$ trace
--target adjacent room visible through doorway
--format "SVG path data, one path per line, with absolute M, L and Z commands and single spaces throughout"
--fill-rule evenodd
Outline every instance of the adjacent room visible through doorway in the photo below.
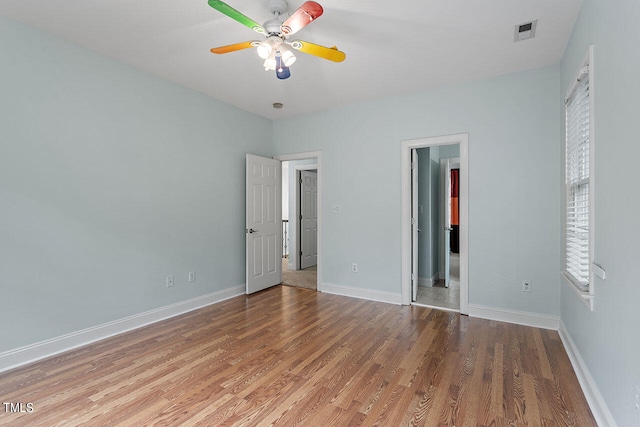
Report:
M 460 307 L 460 257 L 458 253 L 450 253 L 450 278 L 449 287 L 444 287 L 444 279 L 440 279 L 432 286 L 418 286 L 417 297 L 413 304 L 418 305 L 430 306 L 459 311 Z
M 316 158 L 300 160 L 284 161 L 282 179 L 283 256 L 282 261 L 282 284 L 317 290 L 318 226 L 318 170 Z
M 460 294 L 459 213 L 458 205 L 460 157 L 460 143 L 419 148 L 412 151 L 412 172 L 415 176 L 412 181 L 413 217 L 417 229 L 412 240 L 416 240 L 412 247 L 414 261 L 415 289 L 414 304 L 431 306 L 454 310 L 460 310 Z

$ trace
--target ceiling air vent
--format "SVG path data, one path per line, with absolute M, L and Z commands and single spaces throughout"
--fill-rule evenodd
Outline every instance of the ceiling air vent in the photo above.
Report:
M 518 25 L 515 26 L 514 42 L 518 42 L 523 40 L 530 39 L 534 37 L 537 23 L 537 19 L 533 21 L 529 22 Z

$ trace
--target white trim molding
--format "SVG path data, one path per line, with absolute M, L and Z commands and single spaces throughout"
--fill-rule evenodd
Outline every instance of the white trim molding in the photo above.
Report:
M 155 309 L 82 330 L 74 332 L 19 348 L 0 353 L 0 372 L 8 370 L 40 360 L 101 340 L 176 316 L 226 300 L 244 294 L 246 286 L 242 284 L 216 292 Z
M 432 309 L 450 312 L 459 313 L 461 312 L 457 309 L 427 304 L 423 304 L 418 302 L 413 302 L 412 305 L 419 307 L 429 308 Z
M 323 283 L 322 292 L 337 295 L 369 300 L 373 301 L 389 303 L 398 305 L 402 304 L 401 294 L 375 290 L 357 288 L 333 284 L 327 283 Z
M 573 283 L 571 279 L 567 275 L 564 271 L 561 274 L 561 281 L 565 283 L 580 299 L 585 305 L 587 307 L 592 311 L 594 310 L 594 295 L 590 292 L 585 292 L 581 290 L 575 285 Z M 593 290 L 593 281 L 589 287 Z
M 486 306 L 471 304 L 469 306 L 469 316 L 492 320 L 499 321 L 551 330 L 558 330 L 560 321 L 558 316 L 545 315 L 537 313 L 526 312 Z
M 580 354 L 567 329 L 564 322 L 560 321 L 559 334 L 576 375 L 589 406 L 598 426 L 607 427 L 616 427 L 617 424 L 611 413 L 585 363 Z

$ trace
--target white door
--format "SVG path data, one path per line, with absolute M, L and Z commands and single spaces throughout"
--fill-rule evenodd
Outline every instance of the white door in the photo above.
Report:
M 451 219 L 451 208 L 450 204 L 451 184 L 451 166 L 449 158 L 440 159 L 440 169 L 441 195 L 440 199 L 442 208 L 441 211 L 441 225 L 440 264 L 441 273 L 444 280 L 445 287 L 449 288 L 450 280 L 450 245 Z
M 300 186 L 301 222 L 300 227 L 301 245 L 301 255 L 300 264 L 302 269 L 317 265 L 317 234 L 318 230 L 317 187 L 317 171 L 304 170 L 300 172 Z
M 282 265 L 281 259 L 282 255 L 281 161 L 247 154 L 246 159 L 246 294 L 253 293 L 281 283 Z
M 412 297 L 412 301 L 416 301 L 418 288 L 418 276 L 419 248 L 418 209 L 418 154 L 416 149 L 411 149 L 411 173 L 412 189 L 411 223 L 412 237 L 411 241 L 412 253 L 411 277 Z

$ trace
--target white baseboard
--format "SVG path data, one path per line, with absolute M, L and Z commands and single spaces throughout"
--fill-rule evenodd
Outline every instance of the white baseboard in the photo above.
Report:
M 110 322 L 43 341 L 19 348 L 0 353 L 0 372 L 11 369 L 95 342 L 116 335 L 216 303 L 245 293 L 245 285 L 243 284 L 191 299 Z
M 383 302 L 400 305 L 402 300 L 401 294 L 374 290 L 357 288 L 327 283 L 322 283 L 321 288 L 321 292 L 338 295 L 352 297 L 374 301 Z
M 545 329 L 558 330 L 559 326 L 559 317 L 534 313 L 518 311 L 472 304 L 469 304 L 469 316 L 517 324 L 541 328 Z
M 596 384 L 570 335 L 562 321 L 560 321 L 559 334 L 577 377 L 589 406 L 598 425 L 602 427 L 617 427 L 616 422 L 602 397 Z
M 433 287 L 435 283 L 439 280 L 439 273 L 437 272 L 433 277 L 429 278 L 422 277 L 418 277 L 418 286 L 427 287 Z

